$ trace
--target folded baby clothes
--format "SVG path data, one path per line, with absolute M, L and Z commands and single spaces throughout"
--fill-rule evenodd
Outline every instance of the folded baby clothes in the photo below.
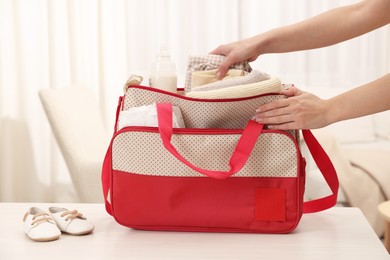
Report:
M 267 93 L 277 93 L 282 90 L 282 86 L 281 81 L 277 78 L 272 77 L 269 79 L 258 82 L 243 85 L 239 85 L 212 90 L 202 91 L 193 91 L 186 93 L 186 96 L 194 98 L 207 99 L 215 99 L 236 98 L 240 98 L 254 96 Z
M 218 81 L 217 77 L 216 76 L 216 70 L 206 70 L 204 71 L 196 71 L 192 72 L 192 75 L 191 90 L 193 90 L 198 87 L 207 84 L 212 83 Z M 241 77 L 247 74 L 248 73 L 243 70 L 233 69 L 230 69 L 222 80 L 225 80 L 237 77 Z
M 270 77 L 268 74 L 261 72 L 257 70 L 252 70 L 251 72 L 246 74 L 246 75 L 239 77 L 227 77 L 222 80 L 221 80 L 195 87 L 193 86 L 191 90 L 192 91 L 204 91 L 215 90 L 219 89 L 233 86 L 244 85 L 258 82 L 270 79 Z
M 188 59 L 186 75 L 185 86 L 185 92 L 191 91 L 192 76 L 192 72 L 197 71 L 212 70 L 216 70 L 226 57 L 222 55 L 208 54 L 203 55 L 189 55 Z M 229 68 L 234 69 L 242 70 L 248 72 L 252 70 L 248 62 L 242 62 L 233 65 Z
M 118 122 L 118 130 L 128 126 L 142 126 L 157 127 L 158 125 L 156 105 L 152 104 L 153 105 L 147 105 L 138 107 L 134 107 L 120 112 Z M 180 108 L 176 106 L 172 106 L 173 112 L 172 122 L 173 128 L 185 128 L 185 125 Z

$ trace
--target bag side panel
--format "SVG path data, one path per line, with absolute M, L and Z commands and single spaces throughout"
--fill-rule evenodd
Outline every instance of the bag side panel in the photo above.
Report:
M 105 156 L 102 168 L 102 172 L 101 176 L 102 184 L 103 196 L 104 198 L 106 211 L 111 215 L 112 215 L 112 207 L 110 202 L 108 199 L 110 195 L 110 190 L 112 182 L 112 144 L 110 144 Z

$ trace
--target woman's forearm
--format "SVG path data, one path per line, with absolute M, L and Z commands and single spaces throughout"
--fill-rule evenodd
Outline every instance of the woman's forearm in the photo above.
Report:
M 364 0 L 354 4 L 334 9 L 298 23 L 291 25 L 278 28 L 261 34 L 224 45 L 220 45 L 210 53 L 226 56 L 225 60 L 221 63 L 217 71 L 217 78 L 221 80 L 228 70 L 233 64 L 245 61 L 253 61 L 257 59 L 259 55 L 270 53 L 280 53 L 319 48 L 335 44 L 361 35 L 390 23 L 390 0 Z
M 256 49 L 259 55 L 267 53 L 279 53 L 319 48 L 331 45 L 356 37 L 380 27 L 386 24 L 390 21 L 390 16 L 388 12 L 383 10 L 390 10 L 390 0 L 367 0 L 350 5 L 337 8 L 301 22 L 287 26 L 278 28 L 256 36 L 251 38 L 256 45 Z
M 267 125 L 271 129 L 278 129 L 282 130 L 293 129 L 311 129 L 320 128 L 339 121 L 355 118 L 383 111 L 390 109 L 390 74 L 388 74 L 372 82 L 339 95 L 327 100 L 322 99 L 308 92 L 304 92 L 294 87 L 285 90 L 281 92 L 289 98 L 284 99 L 280 99 L 261 105 L 257 109 L 253 119 L 260 123 Z
M 327 109 L 325 116 L 327 119 L 327 123 L 330 124 L 340 121 L 360 117 L 384 111 L 390 109 L 390 74 L 388 74 L 374 81 L 334 97 L 326 101 L 327 103 Z

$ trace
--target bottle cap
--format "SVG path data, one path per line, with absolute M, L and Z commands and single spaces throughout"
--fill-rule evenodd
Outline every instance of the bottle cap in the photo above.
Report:
M 155 61 L 152 65 L 152 72 L 157 73 L 155 72 L 166 73 L 175 73 L 176 71 L 176 67 L 174 62 L 172 62 L 170 54 L 168 50 L 168 46 L 165 44 L 161 44 L 160 47 L 160 52 L 156 55 L 155 60 Z

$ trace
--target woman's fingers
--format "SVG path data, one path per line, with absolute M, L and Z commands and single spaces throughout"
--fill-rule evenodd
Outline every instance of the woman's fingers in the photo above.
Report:
M 266 104 L 261 106 L 257 109 L 253 119 L 254 120 L 260 123 L 267 125 L 281 125 L 289 123 L 294 122 L 294 115 L 292 114 L 291 103 L 286 99 L 280 99 L 282 100 L 277 100 Z
M 282 92 L 288 98 L 276 100 L 258 107 L 254 116 L 253 119 L 260 123 L 267 125 L 269 129 L 278 129 L 282 130 L 291 129 L 302 129 L 317 128 L 325 126 L 327 123 L 324 116 L 326 109 L 325 101 L 312 94 L 304 92 L 295 87 L 291 87 L 291 88 Z
M 288 97 L 301 95 L 304 92 L 302 91 L 296 87 L 294 86 L 292 86 L 287 89 L 284 90 L 280 93 Z

